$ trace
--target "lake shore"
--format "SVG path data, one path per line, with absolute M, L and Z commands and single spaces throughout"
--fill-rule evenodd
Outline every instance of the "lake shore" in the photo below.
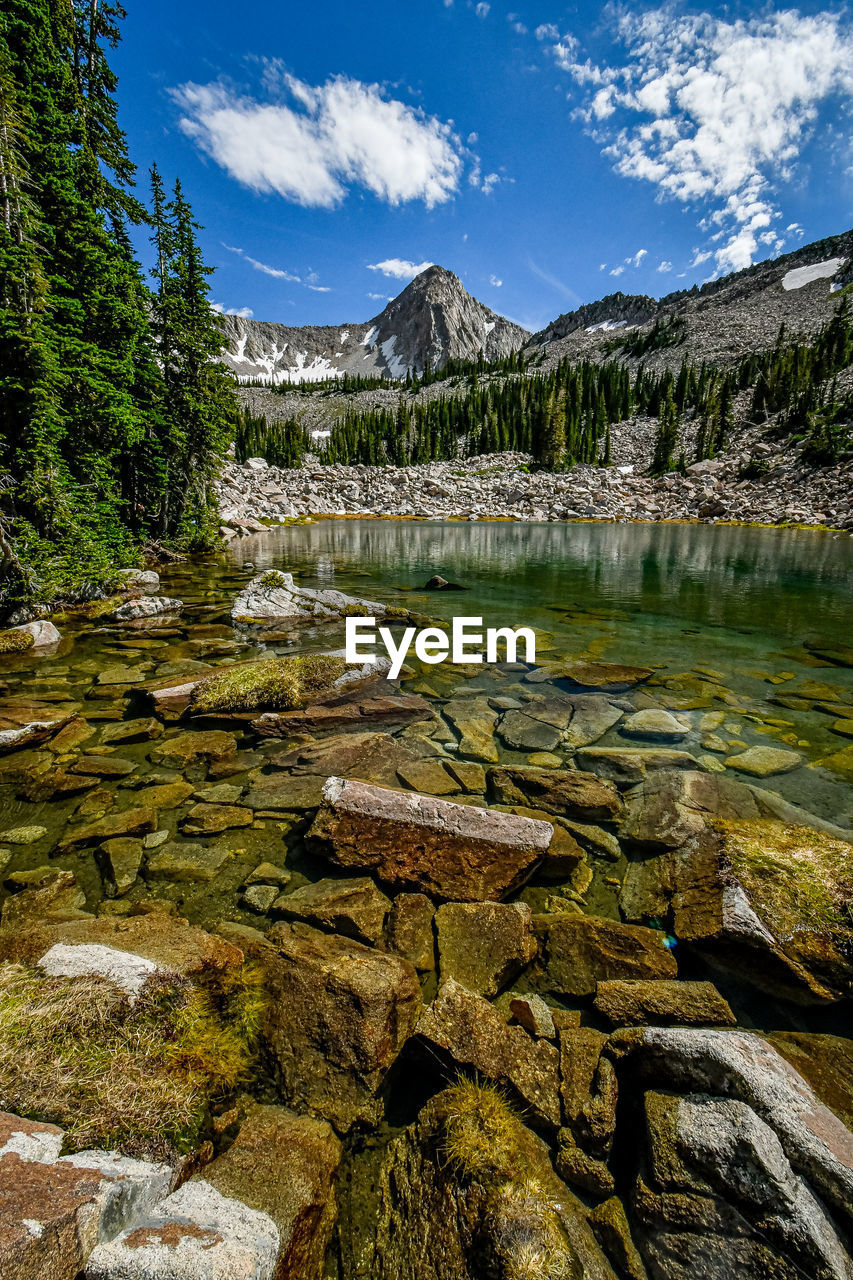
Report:
M 217 486 L 223 535 L 228 538 L 303 516 L 386 516 L 400 518 L 538 521 L 598 520 L 607 521 L 697 521 L 705 523 L 793 524 L 853 531 L 853 461 L 822 469 L 784 460 L 756 445 L 753 449 L 696 464 L 659 478 L 647 477 L 631 466 L 603 468 L 583 465 L 562 473 L 532 470 L 528 455 L 509 453 L 405 467 L 307 465 L 292 471 L 269 466 L 261 459 L 226 463 Z

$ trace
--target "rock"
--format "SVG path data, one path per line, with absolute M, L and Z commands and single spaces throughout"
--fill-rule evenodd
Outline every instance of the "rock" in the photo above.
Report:
M 158 822 L 156 812 L 148 806 L 141 806 L 126 810 L 122 813 L 112 814 L 89 823 L 74 827 L 67 827 L 64 838 L 57 847 L 57 853 L 61 854 L 72 850 L 78 846 L 100 843 L 118 837 L 139 836 L 157 829 Z
M 199 803 L 192 807 L 182 822 L 182 830 L 188 835 L 208 835 L 232 829 L 250 826 L 254 819 L 252 809 L 233 805 Z
M 402 957 L 379 952 L 351 939 L 325 933 L 302 924 L 279 923 L 269 931 L 265 945 L 251 952 L 263 967 L 270 999 L 266 1032 L 271 1051 L 281 1071 L 283 1096 L 293 1107 L 328 1120 L 343 1134 L 359 1123 L 377 1124 L 383 1115 L 381 1091 L 388 1072 L 414 1027 L 422 1002 L 415 968 Z
M 14 948 L 18 938 L 26 934 L 33 924 L 57 919 L 89 918 L 81 909 L 85 906 L 85 895 L 78 886 L 73 872 L 63 871 L 42 880 L 42 887 L 31 888 L 5 900 L 2 905 L 2 926 L 0 926 L 0 953 L 5 957 L 10 954 L 10 946 Z M 17 951 L 11 950 L 13 958 L 17 958 Z M 43 946 L 37 949 L 37 955 L 45 949 Z
M 324 779 L 334 775 L 355 778 L 367 782 L 397 785 L 399 780 L 398 769 L 419 762 L 424 756 L 423 744 L 418 744 L 417 752 L 400 740 L 385 733 L 372 732 L 368 733 L 353 732 L 333 736 L 320 742 L 304 744 L 274 757 L 272 763 L 279 769 L 293 769 L 296 774 L 312 774 Z M 437 754 L 438 748 L 434 746 L 429 754 Z
M 179 614 L 183 609 L 183 602 L 175 598 L 152 596 L 128 601 L 118 607 L 112 614 L 112 618 L 117 621 L 132 621 L 145 618 L 152 618 L 170 614 Z
M 653 673 L 652 669 L 576 659 L 570 659 L 563 662 L 535 669 L 524 677 L 528 682 L 537 683 L 547 680 L 561 680 L 573 687 L 613 692 L 624 691 L 648 680 Z
M 466 697 L 451 700 L 444 705 L 443 714 L 459 735 L 459 750 L 462 755 L 489 762 L 498 762 L 498 751 L 494 739 L 494 732 L 497 716 L 485 697 Z
M 618 1083 L 613 1064 L 603 1052 L 608 1044 L 606 1035 L 590 1027 L 573 1027 L 560 1031 L 560 1060 L 561 1092 L 564 1116 L 574 1143 L 598 1160 L 608 1157 L 615 1136 L 618 1093 Z
M 659 1025 L 734 1026 L 737 1021 L 729 1006 L 711 982 L 704 981 L 690 982 L 660 979 L 656 980 L 613 980 L 598 982 L 594 1002 L 595 1008 L 607 1018 L 613 1026 Z
M 825 756 L 814 762 L 815 767 L 824 768 L 838 775 L 847 781 L 853 783 L 853 743 Z
M 77 1280 L 99 1240 L 121 1230 L 169 1192 L 174 1175 L 168 1165 L 132 1160 L 113 1152 L 87 1151 L 60 1157 L 64 1134 L 58 1127 L 29 1121 L 7 1113 L 0 1113 L 0 1202 L 3 1216 L 0 1231 L 0 1274 L 13 1280 Z
M 712 1247 L 722 1269 L 757 1280 L 767 1274 L 793 1278 L 805 1274 L 821 1280 L 833 1280 L 853 1274 L 853 1267 L 820 1203 L 802 1178 L 795 1174 L 774 1131 L 743 1101 L 696 1094 L 681 1098 L 649 1092 L 645 1097 L 650 1151 L 651 1186 L 639 1181 L 635 1203 L 644 1249 L 655 1272 L 686 1277 L 695 1273 L 690 1260 Z M 681 1248 L 672 1248 L 675 1231 Z
M 273 1280 L 281 1246 L 281 1234 L 269 1214 L 249 1208 L 243 1201 L 221 1195 L 207 1180 L 193 1179 L 153 1207 L 130 1228 L 93 1250 L 85 1275 L 87 1280 L 185 1280 L 231 1280 L 243 1276 L 256 1280 Z
M 390 900 L 378 890 L 372 880 L 365 878 L 335 880 L 327 879 L 303 886 L 290 893 L 282 893 L 277 896 L 273 909 L 287 918 L 322 927 L 369 944 L 376 944 L 382 936 L 385 919 L 391 906 Z
M 853 1129 L 853 1041 L 836 1035 L 801 1032 L 774 1032 L 767 1038 L 773 1047 L 805 1078 L 822 1102 L 837 1114 L 849 1129 Z
M 559 745 L 562 736 L 559 730 L 518 710 L 511 710 L 504 713 L 497 727 L 497 734 L 508 747 L 518 750 L 540 752 L 549 752 Z
M 518 1023 L 527 1031 L 538 1038 L 554 1039 L 557 1034 L 553 1016 L 550 1008 L 541 997 L 534 994 L 528 995 L 519 995 L 510 1000 L 510 1011 Z
M 163 732 L 163 725 L 153 717 L 144 717 L 106 725 L 101 732 L 100 741 L 101 745 L 132 743 L 155 739 L 161 736 Z
M 266 712 L 252 722 L 252 726 L 261 736 L 286 738 L 302 732 L 309 733 L 355 728 L 376 724 L 397 725 L 432 719 L 434 713 L 429 703 L 417 695 L 395 695 L 371 696 L 367 694 L 357 699 L 332 706 L 318 705 L 287 712 Z
M 486 903 L 449 903 L 439 907 L 435 917 L 437 935 L 440 973 L 442 980 L 453 979 L 470 991 L 487 996 L 494 996 L 520 973 L 537 955 L 538 948 L 533 934 L 530 908 L 521 903 L 506 904 Z
M 243 788 L 239 785 L 224 783 L 205 785 L 192 792 L 193 798 L 202 803 L 209 804 L 231 805 L 237 803 L 241 797 Z
M 95 976 L 107 979 L 128 993 L 132 999 L 136 998 L 149 978 L 164 971 L 155 963 L 146 958 L 97 943 L 70 945 L 56 942 L 38 961 L 38 966 L 51 976 L 72 978 L 86 976 Z
M 590 774 L 571 770 L 559 771 L 521 766 L 503 766 L 488 770 L 488 782 L 496 802 L 507 805 L 527 805 L 551 813 L 587 820 L 611 820 L 621 812 L 622 802 L 615 788 Z
M 61 639 L 61 634 L 52 622 L 45 620 L 37 620 L 12 628 L 13 632 L 23 635 L 28 635 L 32 637 L 32 643 L 29 648 L 44 648 L 58 644 Z
M 408 959 L 419 972 L 432 972 L 435 968 L 435 943 L 433 927 L 435 908 L 427 896 L 417 893 L 398 893 L 392 900 L 386 931 L 388 949 Z
M 790 1164 L 850 1226 L 853 1213 L 853 1135 L 831 1111 L 821 1103 L 806 1082 L 764 1039 L 743 1031 L 670 1028 L 646 1028 L 615 1033 L 612 1043 L 616 1053 L 627 1053 L 644 1078 L 663 1082 L 678 1089 L 728 1097 L 747 1104 L 775 1133 Z
M 233 621 L 249 622 L 268 619 L 333 619 L 354 612 L 380 617 L 386 615 L 386 606 L 380 603 L 346 595 L 336 590 L 316 590 L 295 585 L 292 574 L 270 571 L 253 578 L 236 599 L 231 611 Z
M 146 692 L 158 716 L 167 721 L 172 721 L 180 718 L 189 708 L 192 695 L 199 681 L 184 681 L 176 684 L 169 684 L 156 688 L 146 687 Z
M 627 796 L 627 809 L 621 832 L 623 838 L 649 848 L 677 848 L 705 829 L 707 823 L 711 818 L 734 819 L 759 817 L 759 809 L 752 792 L 747 786 L 732 779 L 693 771 L 665 771 L 653 772 Z
M 571 700 L 572 712 L 571 721 L 564 734 L 565 745 L 575 748 L 583 747 L 598 741 L 606 731 L 619 723 L 623 716 L 623 711 L 609 702 L 606 697 L 590 695 L 588 696 L 576 696 Z
M 374 871 L 378 879 L 396 889 L 421 890 L 439 898 L 466 901 L 498 900 L 523 883 L 543 858 L 553 835 L 552 825 L 470 805 L 460 805 L 416 793 L 397 792 L 339 778 L 330 778 L 323 787 L 324 804 L 307 836 L 310 844 L 342 867 L 360 867 Z
M 442 761 L 435 759 L 424 759 L 400 766 L 397 771 L 400 781 L 415 791 L 434 796 L 458 794 L 463 788 L 447 769 Z
M 280 895 L 279 887 L 272 885 L 256 884 L 247 887 L 241 895 L 241 904 L 246 908 L 260 914 L 268 914 L 274 902 Z
M 432 1005 L 421 1013 L 417 1026 L 417 1035 L 430 1045 L 447 1053 L 456 1064 L 471 1067 L 483 1078 L 512 1090 L 539 1123 L 557 1129 L 561 1122 L 557 1049 L 543 1040 L 533 1040 L 520 1026 L 510 1027 L 487 1000 L 450 979 L 442 984 Z
M 623 747 L 619 748 L 586 748 L 578 751 L 576 757 L 577 763 L 598 775 L 620 784 L 628 785 L 642 781 L 649 771 L 659 770 L 694 769 L 697 764 L 696 758 L 688 752 L 667 748 L 651 748 Z
M 18 846 L 24 846 L 39 842 L 47 833 L 47 828 L 36 825 L 30 825 L 13 828 L 0 833 L 0 843 Z
M 68 767 L 68 773 L 110 779 L 128 777 L 137 767 L 134 762 L 113 755 L 105 756 L 99 756 L 92 754 L 85 754 Z
M 56 883 L 60 881 L 64 873 L 49 865 L 43 865 L 35 868 L 21 870 L 11 874 L 4 880 L 3 885 L 11 893 L 17 893 L 32 889 L 41 889 Z M 8 856 L 6 862 L 11 860 Z
M 589 1221 L 598 1242 L 618 1275 L 626 1280 L 648 1280 L 647 1273 L 641 1257 L 631 1237 L 629 1224 L 622 1202 L 614 1196 L 595 1206 L 589 1216 Z
M 634 713 L 626 718 L 620 726 L 620 732 L 626 736 L 661 741 L 679 741 L 690 734 L 690 727 L 668 711 L 649 708 Z
M 74 717 L 66 715 L 49 718 L 34 719 L 18 726 L 0 730 L 0 756 L 35 746 L 49 739 L 71 721 Z
M 153 763 L 176 769 L 183 770 L 198 761 L 219 761 L 235 756 L 237 748 L 235 738 L 224 730 L 209 730 L 189 732 L 160 740 L 150 753 L 150 758 Z
M 145 869 L 145 879 L 160 879 L 178 883 L 207 883 L 213 880 L 233 855 L 230 851 L 192 842 L 174 841 L 163 845 L 148 857 Z
M 297 812 L 319 808 L 323 801 L 323 776 L 298 776 L 287 774 L 275 774 L 260 776 L 242 801 L 244 806 L 257 813 L 280 813 Z
M 141 788 L 137 793 L 137 799 L 147 805 L 158 810 L 172 810 L 181 806 L 193 795 L 194 789 L 193 784 L 182 780 L 162 783 Z
M 110 898 L 121 897 L 131 889 L 136 882 L 143 855 L 143 840 L 131 838 L 116 838 L 103 843 L 95 854 L 104 882 L 106 896 Z
M 157 590 L 161 582 L 158 574 L 151 570 L 126 569 L 119 572 L 119 577 L 127 584 L 133 587 L 146 592 L 152 592 Z
M 424 585 L 423 589 L 431 591 L 438 590 L 458 591 L 468 589 L 457 583 L 449 581 L 436 573 Z
M 283 887 L 289 883 L 292 877 L 290 872 L 274 864 L 267 862 L 262 862 L 247 877 L 245 883 L 250 886 L 256 884 L 265 884 Z
M 535 917 L 535 926 L 543 941 L 544 954 L 541 977 L 538 982 L 540 990 L 559 996 L 578 997 L 594 995 L 598 982 L 613 979 L 655 979 L 676 977 L 677 966 L 672 953 L 665 944 L 666 936 L 662 932 L 638 926 L 624 925 L 616 921 L 570 913 Z
M 98 674 L 96 678 L 96 685 L 121 686 L 138 684 L 144 682 L 145 674 L 143 668 L 135 668 L 120 664 L 105 666 Z
M 772 775 L 788 772 L 802 765 L 802 756 L 796 752 L 765 746 L 754 746 L 739 754 L 728 756 L 724 762 L 726 767 L 763 778 Z
M 570 1130 L 564 1129 L 560 1131 L 558 1148 L 554 1161 L 554 1168 L 561 1178 L 597 1199 L 612 1196 L 615 1186 L 613 1175 L 604 1161 L 591 1156 L 576 1144 Z

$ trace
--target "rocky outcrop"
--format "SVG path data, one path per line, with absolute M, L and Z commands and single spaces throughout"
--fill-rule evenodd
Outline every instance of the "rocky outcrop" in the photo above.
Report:
M 232 607 L 231 616 L 235 621 L 242 622 L 273 620 L 332 620 L 354 612 L 361 615 L 383 616 L 387 607 L 378 602 L 352 597 L 332 589 L 318 590 L 299 586 L 294 583 L 292 574 L 274 570 L 257 576 L 243 589 Z
M 460 805 L 425 795 L 395 791 L 333 777 L 323 786 L 323 805 L 308 835 L 309 843 L 340 866 L 371 869 L 383 883 L 395 889 L 419 890 L 444 899 L 479 901 L 498 900 L 525 881 L 544 857 L 553 836 L 552 824 L 467 805 Z

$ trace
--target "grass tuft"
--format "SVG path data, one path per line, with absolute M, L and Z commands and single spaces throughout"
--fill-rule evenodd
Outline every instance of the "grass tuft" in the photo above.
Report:
M 312 696 L 328 692 L 348 667 L 344 659 L 324 654 L 271 659 L 235 666 L 203 678 L 195 687 L 191 700 L 191 710 L 197 713 L 237 712 L 263 709 L 290 710 L 303 706 Z
M 0 654 L 23 652 L 33 647 L 34 643 L 34 636 L 28 632 L 14 630 L 0 631 Z
M 262 977 L 251 965 L 217 980 L 218 985 L 202 989 L 181 978 L 151 978 L 133 1004 L 116 985 L 98 978 L 54 978 L 23 965 L 0 964 L 0 1108 L 61 1126 L 66 1132 L 66 1149 L 107 1148 L 142 1158 L 168 1160 L 195 1147 L 209 1117 L 211 1106 L 251 1078 L 264 1004 Z

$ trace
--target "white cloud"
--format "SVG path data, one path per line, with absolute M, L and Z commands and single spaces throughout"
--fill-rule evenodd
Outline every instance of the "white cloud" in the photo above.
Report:
M 539 24 L 535 30 L 536 39 L 540 41 L 549 40 L 559 40 L 559 30 L 555 24 L 551 23 Z
M 367 296 L 373 300 L 388 302 L 393 300 L 393 296 L 375 292 L 368 292 Z
M 686 14 L 672 4 L 645 12 L 615 11 L 616 37 L 627 52 L 627 60 L 604 66 L 582 61 L 577 40 L 569 35 L 552 46 L 553 56 L 583 90 L 582 117 L 619 174 L 653 183 L 660 197 L 704 207 L 703 230 L 712 231 L 716 272 L 749 266 L 761 245 L 782 246 L 785 240 L 771 225 L 779 218 L 777 186 L 790 178 L 801 152 L 815 131 L 821 108 L 849 110 L 853 96 L 853 38 L 843 16 L 826 11 L 809 16 L 792 9 L 729 21 L 704 13 Z
M 451 199 L 458 189 L 462 167 L 461 144 L 449 124 L 388 96 L 380 86 L 338 76 L 315 88 L 287 74 L 277 62 L 265 65 L 264 82 L 269 102 L 239 93 L 222 81 L 204 85 L 188 83 L 171 92 L 181 112 L 180 129 L 242 185 L 261 193 L 274 193 L 303 206 L 332 208 L 341 203 L 352 186 L 364 189 L 391 205 L 420 200 L 429 208 Z
M 490 284 L 494 287 L 502 287 L 503 281 L 499 278 L 493 274 L 489 277 Z
M 662 260 L 656 270 L 661 273 L 667 273 L 672 271 L 673 263 L 667 260 Z
M 241 248 L 223 243 L 223 248 L 240 257 L 254 269 L 273 278 L 301 285 L 312 291 L 322 293 L 329 293 L 331 289 L 318 283 L 319 278 L 315 272 L 311 271 L 304 277 L 281 268 L 272 266 L 254 258 Z
M 624 273 L 625 269 L 625 265 L 620 265 L 610 270 L 610 276 L 616 277 L 620 276 Z
M 484 19 L 488 16 L 491 7 L 490 4 L 485 2 L 485 0 L 481 0 L 481 2 L 476 4 L 475 11 L 477 16 Z
M 252 318 L 254 314 L 253 310 L 249 307 L 235 308 L 225 308 L 223 305 L 216 302 L 210 302 L 211 310 L 218 314 L 228 316 L 234 316 L 246 319 Z
M 368 270 L 377 271 L 390 278 L 410 280 L 420 274 L 434 264 L 428 260 L 418 264 L 398 258 L 391 258 L 375 264 L 368 264 Z

